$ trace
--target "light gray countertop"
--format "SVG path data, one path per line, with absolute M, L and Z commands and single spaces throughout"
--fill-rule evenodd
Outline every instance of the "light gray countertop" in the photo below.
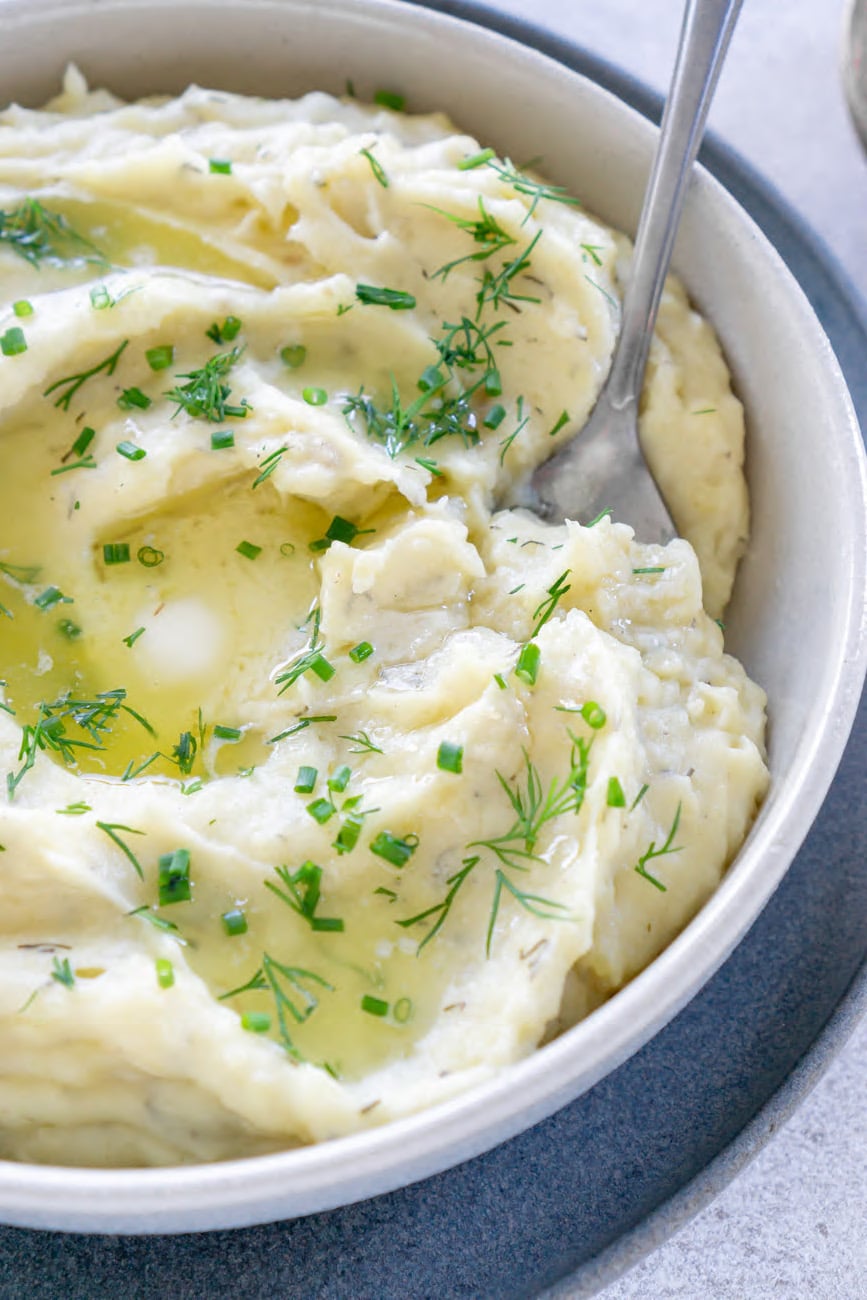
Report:
M 823 1079 L 786 1126 L 720 1196 L 667 1243 L 602 1292 L 599 1300 L 801 1300 L 858 1300 L 867 1292 L 867 1025 L 863 1023 Z M 710 127 L 769 179 L 825 240 L 861 293 L 867 296 L 867 165 L 847 113 L 839 74 L 845 2 L 838 0 L 746 0 L 710 117 Z M 490 6 L 547 27 L 604 57 L 660 91 L 666 87 L 676 48 L 682 6 L 678 0 L 498 0 Z

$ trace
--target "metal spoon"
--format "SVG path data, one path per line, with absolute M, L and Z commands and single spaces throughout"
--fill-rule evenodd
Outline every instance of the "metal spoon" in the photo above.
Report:
M 710 103 L 743 0 L 687 0 L 676 63 L 662 122 L 661 133 L 639 223 L 631 276 L 623 299 L 621 327 L 608 376 L 587 424 L 576 437 L 536 470 L 532 477 L 529 496 L 521 501 L 545 520 L 579 519 L 586 523 L 610 507 L 614 517 L 633 526 L 640 541 L 666 543 L 678 533 L 640 447 L 637 424 L 638 406 L 650 342 L 691 169 L 701 139 Z

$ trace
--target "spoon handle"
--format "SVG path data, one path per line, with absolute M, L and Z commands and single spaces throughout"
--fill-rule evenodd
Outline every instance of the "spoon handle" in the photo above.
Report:
M 619 342 L 608 379 L 608 401 L 617 411 L 637 401 L 641 388 L 645 363 L 692 164 L 698 150 L 713 92 L 743 0 L 687 0 L 677 57 L 662 122 L 660 138 L 640 218 L 634 252 L 634 272 L 625 292 Z

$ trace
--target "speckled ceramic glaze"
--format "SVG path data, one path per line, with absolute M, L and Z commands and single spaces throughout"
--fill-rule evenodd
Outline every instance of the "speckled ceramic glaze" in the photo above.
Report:
M 0 1164 L 0 1217 L 9 1223 L 84 1231 L 171 1232 L 248 1224 L 326 1209 L 404 1185 L 465 1159 L 528 1127 L 608 1076 L 587 1101 L 616 1087 L 617 1069 L 703 987 L 748 929 L 785 874 L 828 789 L 850 729 L 864 676 L 865 469 L 857 420 L 831 347 L 807 300 L 777 254 L 735 201 L 706 173 L 695 178 L 676 251 L 675 267 L 722 337 L 749 420 L 749 472 L 754 508 L 754 534 L 727 623 L 728 644 L 770 693 L 772 791 L 746 845 L 713 900 L 658 961 L 588 1020 L 497 1080 L 432 1111 L 382 1130 L 291 1153 L 209 1167 L 137 1171 L 80 1171 Z M 191 80 L 262 94 L 293 94 L 316 86 L 340 92 L 348 75 L 362 96 L 381 84 L 407 89 L 412 109 L 443 108 L 487 142 L 520 159 L 544 153 L 547 174 L 580 193 L 589 208 L 617 226 L 634 228 L 653 144 L 653 130 L 638 114 L 568 66 L 484 28 L 420 7 L 380 0 L 248 0 L 242 5 L 216 0 L 0 0 L 0 81 L 4 97 L 37 104 L 55 90 L 65 61 L 75 59 L 90 78 L 128 96 L 179 89 Z M 639 1122 L 637 1094 L 595 1133 L 598 1154 L 613 1186 L 612 1155 Z M 715 1033 L 731 1032 L 742 1009 L 722 996 Z M 688 1073 L 689 1057 L 682 1044 L 665 1068 Z M 423 1218 L 424 1188 L 407 1192 Z M 772 960 L 769 949 L 759 962 L 753 985 Z M 532 1166 L 532 1133 L 519 1140 Z M 571 1109 L 550 1123 L 568 1126 Z

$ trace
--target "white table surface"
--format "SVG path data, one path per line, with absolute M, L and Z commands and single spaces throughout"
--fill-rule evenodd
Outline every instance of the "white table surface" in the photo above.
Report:
M 867 1026 L 865 1022 L 788 1124 L 718 1198 L 668 1242 L 603 1291 L 599 1300 L 857 1300 L 867 1296 Z M 867 297 L 867 166 L 847 114 L 839 76 L 844 0 L 746 0 L 710 116 L 709 127 L 759 169 L 821 234 L 861 292 Z M 552 29 L 613 62 L 661 91 L 666 87 L 676 48 L 681 8 L 679 0 L 498 0 L 490 6 Z

